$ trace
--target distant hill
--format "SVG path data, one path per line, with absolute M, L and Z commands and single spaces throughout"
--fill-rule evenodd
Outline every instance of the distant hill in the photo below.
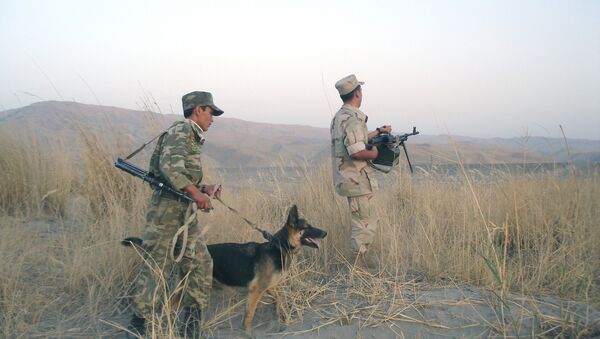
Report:
M 163 114 L 110 107 L 67 102 L 48 101 L 36 103 L 25 107 L 0 113 L 0 128 L 16 131 L 34 131 L 37 136 L 43 139 L 43 143 L 54 143 L 60 137 L 63 142 L 78 147 L 82 147 L 81 132 L 96 136 L 101 140 L 106 141 L 114 147 L 117 154 L 124 155 L 156 136 L 173 122 L 182 119 L 183 115 Z M 250 122 L 224 117 L 218 117 L 207 133 L 207 142 L 205 146 L 205 160 L 217 167 L 266 167 L 275 166 L 281 163 L 296 163 L 311 162 L 322 156 L 327 147 L 328 133 L 327 129 L 295 125 L 279 125 Z M 153 149 L 151 144 L 147 150 Z
M 45 144 L 50 145 L 56 142 L 68 143 L 75 152 L 82 146 L 82 133 L 96 137 L 114 148 L 116 154 L 125 155 L 158 134 L 176 120 L 181 119 L 181 115 L 163 114 L 112 107 L 84 104 L 73 102 L 45 101 L 16 109 L 0 112 L 0 129 L 5 131 L 32 132 Z M 205 146 L 205 160 L 215 167 L 254 167 L 291 166 L 306 163 L 329 161 L 330 151 L 329 129 L 306 126 L 260 123 L 219 116 L 207 134 L 207 142 Z M 412 162 L 424 164 L 438 164 L 451 162 L 456 159 L 455 148 L 459 153 L 464 163 L 563 162 L 569 159 L 563 139 L 532 137 L 527 139 L 515 138 L 508 139 L 498 138 L 485 139 L 460 136 L 430 135 L 425 133 L 410 138 L 408 144 Z M 600 162 L 600 141 L 576 139 L 569 139 L 568 143 L 572 159 L 579 162 Z

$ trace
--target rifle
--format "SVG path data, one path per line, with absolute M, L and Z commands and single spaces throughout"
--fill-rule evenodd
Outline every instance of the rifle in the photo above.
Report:
M 185 194 L 173 188 L 169 185 L 161 182 L 155 178 L 152 174 L 122 159 L 118 158 L 114 165 L 118 168 L 136 177 L 138 177 L 147 182 L 148 182 L 153 189 L 164 191 L 171 195 L 175 197 L 180 201 L 195 202 L 192 198 Z
M 419 133 L 414 126 L 412 133 L 408 133 L 400 135 L 385 134 L 381 134 L 371 139 L 370 143 L 367 145 L 367 149 L 371 149 L 374 145 L 378 150 L 378 157 L 369 163 L 372 167 L 385 173 L 390 172 L 393 166 L 397 165 L 400 151 L 398 147 L 402 146 L 408 162 L 411 173 L 413 173 L 413 170 L 405 144 L 405 141 L 407 141 L 408 137 L 419 134 Z M 378 167 L 377 165 L 386 166 L 384 167 Z

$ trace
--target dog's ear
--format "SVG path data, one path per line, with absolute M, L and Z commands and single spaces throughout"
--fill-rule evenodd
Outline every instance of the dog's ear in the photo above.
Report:
M 293 205 L 290 209 L 288 214 L 287 225 L 288 227 L 292 227 L 293 228 L 298 224 L 299 218 L 298 209 L 296 205 Z

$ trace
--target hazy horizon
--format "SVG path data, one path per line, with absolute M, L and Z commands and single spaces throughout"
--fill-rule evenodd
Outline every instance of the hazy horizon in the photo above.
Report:
M 113 1 L 92 4 L 74 1 L 37 2 L 28 1 L 0 2 L 0 110 L 4 111 L 44 100 L 61 100 L 137 109 L 154 99 L 163 113 L 180 113 L 180 96 L 192 90 L 210 90 L 226 116 L 249 121 L 328 127 L 332 115 L 341 104 L 334 87 L 335 81 L 351 72 L 365 82 L 363 110 L 368 116 L 370 129 L 390 122 L 398 133 L 416 127 L 425 134 L 449 134 L 477 137 L 517 137 L 526 135 L 560 137 L 559 123 L 569 138 L 600 140 L 600 2 L 518 1 L 488 2 L 469 1 L 447 2 L 439 1 L 315 2 L 290 3 L 273 1 L 184 1 L 166 4 L 136 1 L 124 3 Z

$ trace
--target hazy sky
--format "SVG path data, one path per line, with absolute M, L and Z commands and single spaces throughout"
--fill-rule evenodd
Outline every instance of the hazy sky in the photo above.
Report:
M 487 137 L 509 137 L 529 135 L 560 136 L 558 125 L 562 124 L 568 137 L 600 139 L 600 1 L 323 1 L 90 1 L 0 0 L 0 110 L 19 107 L 41 100 L 73 100 L 79 102 L 140 109 L 150 94 L 164 113 L 181 113 L 181 95 L 194 90 L 210 90 L 226 116 L 253 121 L 300 124 L 326 128 L 341 102 L 334 87 L 335 80 L 353 72 L 365 83 L 362 110 L 369 115 L 369 128 L 388 123 L 397 131 L 407 131 L 416 125 L 424 134 L 451 134 Z

